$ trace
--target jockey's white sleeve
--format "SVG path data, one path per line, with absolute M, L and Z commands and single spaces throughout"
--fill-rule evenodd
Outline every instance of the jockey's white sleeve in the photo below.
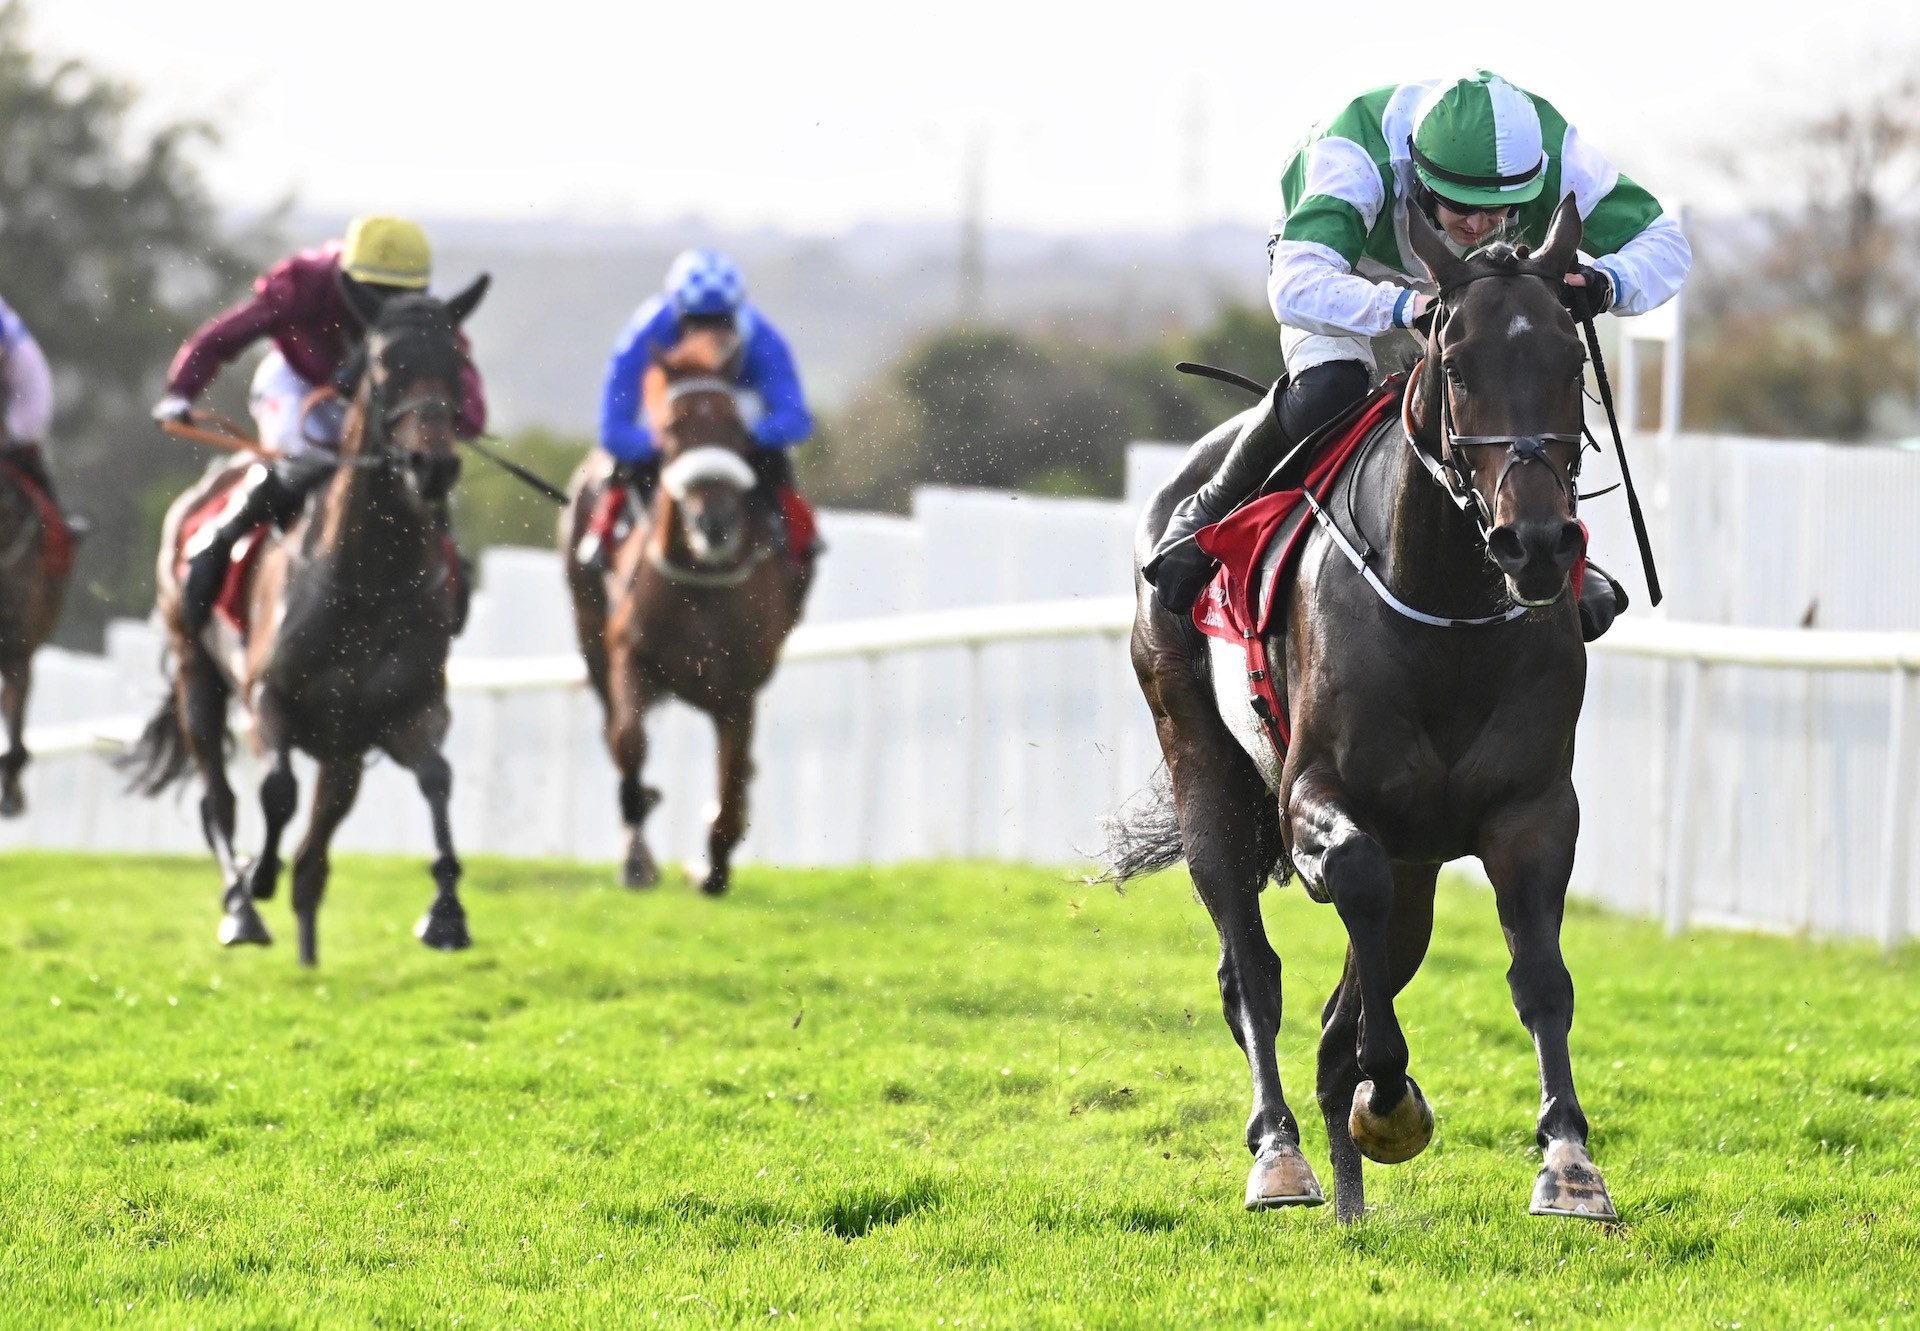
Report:
M 17 442 L 47 445 L 53 413 L 53 395 L 50 369 L 41 348 L 31 336 L 21 336 L 8 347 L 6 358 L 8 397 L 5 422 L 8 436 Z
M 1594 264 L 1610 274 L 1615 286 L 1614 313 L 1627 316 L 1643 314 L 1665 303 L 1677 293 L 1691 270 L 1691 249 L 1687 240 L 1673 216 L 1662 213 L 1616 252 L 1596 259 Z
M 1270 307 L 1280 323 L 1314 333 L 1336 336 L 1376 336 L 1395 328 L 1395 311 L 1410 294 L 1405 288 L 1369 280 L 1354 274 L 1345 259 L 1331 247 L 1311 241 L 1275 240 L 1267 286 Z

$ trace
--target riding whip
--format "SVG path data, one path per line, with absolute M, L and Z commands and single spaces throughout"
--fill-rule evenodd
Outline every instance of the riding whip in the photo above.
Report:
M 1616 450 L 1630 515 L 1639 549 L 1651 604 L 1658 607 L 1663 596 L 1655 564 L 1651 543 L 1643 513 L 1628 465 L 1609 381 L 1601 354 L 1593 319 L 1590 315 L 1581 320 L 1593 364 L 1598 391 L 1607 416 Z
M 567 494 L 551 484 L 530 470 L 508 459 L 475 439 L 461 439 L 461 443 L 563 508 L 569 501 Z
M 161 429 L 171 436 L 213 447 L 231 453 L 251 453 L 269 461 L 281 456 L 278 452 L 247 436 L 242 429 L 220 413 L 194 409 L 191 421 L 167 420 L 159 422 Z

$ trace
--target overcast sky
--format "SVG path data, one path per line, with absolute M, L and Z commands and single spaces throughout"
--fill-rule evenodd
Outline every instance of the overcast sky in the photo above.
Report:
M 989 224 L 1066 231 L 1176 228 L 1199 217 L 1265 225 L 1287 151 L 1309 125 L 1369 86 L 1487 67 L 1551 99 L 1586 135 L 1664 198 L 1704 195 L 1698 155 L 1710 145 L 1765 137 L 1783 111 L 1814 107 L 1890 65 L 1889 51 L 1920 59 L 1920 5 L 1844 0 L 1763 8 L 1697 0 L 1551 6 L 1367 3 L 1050 4 L 1043 0 L 975 0 L 945 7 L 833 0 L 801 2 L 542 0 L 498 6 L 405 0 L 326 0 L 303 6 L 242 0 L 31 0 L 31 33 L 49 54 L 75 55 L 138 84 L 152 113 L 212 119 L 226 138 L 207 170 L 222 200 L 245 207 L 292 194 L 307 209 L 649 221 L 698 214 L 722 222 L 830 232 L 862 220 L 946 220 L 956 213 L 968 137 L 985 141 L 984 204 Z

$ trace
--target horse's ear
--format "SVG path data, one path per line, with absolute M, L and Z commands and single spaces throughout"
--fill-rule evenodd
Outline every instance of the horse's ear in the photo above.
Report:
M 447 309 L 456 327 L 462 325 L 480 303 L 488 290 L 491 279 L 489 274 L 483 273 L 468 286 L 447 301 Z
M 1408 236 L 1415 254 L 1419 258 L 1438 287 L 1443 291 L 1452 286 L 1455 278 L 1464 275 L 1466 263 L 1452 253 L 1438 229 L 1431 224 L 1418 204 L 1410 204 L 1407 210 Z
M 355 279 L 342 272 L 339 284 L 347 308 L 363 330 L 372 328 L 377 320 L 381 307 L 381 300 Z
M 1554 279 L 1564 276 L 1572 268 L 1582 236 L 1583 226 L 1574 195 L 1569 192 L 1555 209 L 1543 247 L 1534 255 L 1527 267 Z

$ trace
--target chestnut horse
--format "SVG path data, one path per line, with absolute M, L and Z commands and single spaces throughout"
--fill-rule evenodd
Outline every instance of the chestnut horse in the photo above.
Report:
M 7 461 L 6 441 L 0 439 L 0 717 L 4 722 L 8 749 L 0 757 L 0 817 L 18 817 L 27 808 L 20 778 L 30 756 L 24 744 L 25 711 L 32 680 L 32 657 L 51 634 L 62 609 L 69 573 L 53 564 L 55 553 L 42 511 Z M 0 423 L 6 418 L 4 374 L 0 374 Z M 0 348 L 0 369 L 4 369 L 4 350 Z
M 1350 938 L 1343 976 L 1324 1009 L 1316 1093 L 1328 1133 L 1340 1219 L 1363 1213 L 1362 1156 L 1383 1164 L 1411 1159 L 1432 1137 L 1432 1111 L 1408 1073 L 1409 1051 L 1394 1006 L 1427 951 L 1438 866 L 1470 853 L 1484 863 L 1513 962 L 1507 976 L 1517 1014 L 1536 1045 L 1542 1100 L 1536 1135 L 1545 1156 L 1531 1202 L 1533 1213 L 1613 1218 L 1612 1204 L 1586 1149 L 1588 1126 L 1574 1089 L 1569 1044 L 1574 996 L 1559 937 L 1579 818 L 1571 771 L 1586 659 L 1570 589 L 1585 542 L 1575 515 L 1584 352 L 1557 294 L 1581 238 L 1572 197 L 1560 204 L 1540 252 L 1505 246 L 1460 260 L 1417 212 L 1409 217 L 1411 243 L 1440 289 L 1439 311 L 1405 405 L 1404 419 L 1362 449 L 1309 536 L 1267 648 L 1293 725 L 1283 764 L 1250 707 L 1242 652 L 1167 614 L 1141 582 L 1131 651 L 1166 760 L 1172 805 L 1149 801 L 1113 827 L 1112 873 L 1120 879 L 1185 858 L 1222 941 L 1218 975 L 1226 1019 L 1253 1075 L 1248 1208 L 1321 1203 L 1282 1084 L 1274 1046 L 1281 1016 L 1281 965 L 1262 924 L 1259 895 L 1268 877 L 1297 873 L 1313 897 L 1334 904 Z M 1135 551 L 1144 562 L 1176 502 L 1205 480 L 1234 432 L 1228 427 L 1202 440 L 1142 516 Z
M 167 514 L 159 556 L 157 613 L 169 630 L 173 687 L 128 759 L 138 789 L 151 796 L 197 767 L 205 788 L 200 808 L 204 833 L 219 865 L 224 915 L 218 938 L 227 945 L 272 941 L 253 903 L 273 896 L 280 868 L 279 843 L 298 801 L 291 754 L 298 747 L 319 763 L 312 813 L 293 865 L 293 902 L 302 964 L 317 962 L 316 914 L 329 874 L 329 844 L 356 799 L 367 753 L 377 749 L 414 774 L 430 809 L 437 856 L 430 870 L 438 891 L 415 933 L 429 946 L 449 951 L 470 945 L 449 818 L 452 772 L 440 749 L 450 723 L 445 670 L 458 615 L 458 575 L 436 507 L 456 474 L 454 408 L 464 362 L 458 329 L 486 292 L 485 276 L 448 301 L 413 293 L 374 305 L 349 288 L 350 306 L 367 327 L 356 388 L 347 413 L 336 471 L 286 535 L 267 534 L 247 591 L 249 629 L 243 640 L 217 616 L 195 637 L 182 622 L 178 569 L 181 523 L 231 470 L 222 469 L 176 501 Z M 252 723 L 257 748 L 271 759 L 259 792 L 266 830 L 260 856 L 244 863 L 234 853 L 235 797 L 225 773 L 229 701 L 237 691 Z
M 790 559 L 769 512 L 777 497 L 756 492 L 749 458 L 755 445 L 742 419 L 727 368 L 738 347 L 737 334 L 704 329 L 690 334 L 648 369 L 642 399 L 661 451 L 661 469 L 650 512 L 632 525 L 603 576 L 571 559 L 608 470 L 601 453 L 584 462 L 571 482 L 572 502 L 560 520 L 559 547 L 568 573 L 578 638 L 592 685 L 604 706 L 606 741 L 619 773 L 618 806 L 629 837 L 621 877 L 629 888 L 653 887 L 661 876 L 644 839 L 643 822 L 661 796 L 640 778 L 647 754 L 646 712 L 669 694 L 707 714 L 715 725 L 718 750 L 718 806 L 709 823 L 707 864 L 697 872 L 703 892 L 718 896 L 729 886 L 731 856 L 745 832 L 757 694 L 770 678 L 804 601 L 809 572 Z

